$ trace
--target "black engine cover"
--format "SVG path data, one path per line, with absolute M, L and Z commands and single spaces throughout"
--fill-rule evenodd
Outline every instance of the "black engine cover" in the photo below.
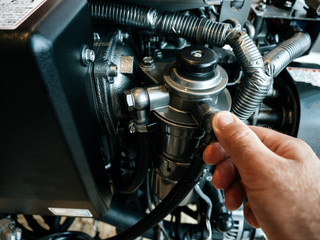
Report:
M 103 163 L 103 151 L 101 150 L 99 126 L 91 94 L 90 70 L 93 66 L 85 67 L 80 64 L 80 53 L 83 43 L 91 47 L 93 43 L 93 31 L 88 7 L 85 0 L 70 1 L 56 0 L 48 0 L 22 24 L 15 30 L 0 30 L 0 66 L 1 70 L 0 91 L 0 213 L 15 213 L 53 215 L 49 208 L 68 208 L 57 214 L 65 215 L 94 216 L 102 216 L 106 214 L 111 198 L 111 194 Z M 82 209 L 77 212 L 69 209 Z

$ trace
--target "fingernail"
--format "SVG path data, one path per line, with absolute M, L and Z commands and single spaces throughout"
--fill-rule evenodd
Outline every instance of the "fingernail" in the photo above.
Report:
M 228 125 L 234 122 L 234 119 L 231 113 L 225 112 L 218 114 L 214 119 L 213 123 L 214 127 L 218 129 L 222 129 Z

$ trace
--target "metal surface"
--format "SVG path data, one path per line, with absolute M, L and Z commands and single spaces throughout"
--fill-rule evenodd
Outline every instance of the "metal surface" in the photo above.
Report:
M 119 120 L 124 117 L 127 113 L 125 106 L 125 101 L 124 90 L 130 89 L 134 86 L 133 75 L 137 65 L 134 55 L 130 48 L 123 43 L 123 39 L 121 31 L 117 31 L 115 34 L 106 36 L 94 44 L 94 49 L 96 53 L 96 58 L 94 66 L 93 76 L 96 87 L 95 92 L 97 99 L 97 103 L 99 111 L 99 116 L 101 124 L 105 132 L 115 136 L 118 130 Z
M 219 19 L 220 22 L 224 21 L 231 18 L 236 20 L 243 26 L 248 18 L 249 12 L 250 12 L 250 8 L 252 1 L 253 0 L 248 0 L 238 1 L 243 5 L 238 7 L 236 6 L 234 6 L 237 1 L 225 1 L 225 0 L 221 2 L 223 3 L 222 4 Z
M 266 5 L 265 9 L 263 11 L 259 11 L 259 4 L 253 3 L 251 8 L 257 16 L 269 19 L 276 18 L 286 19 L 293 20 L 317 21 L 319 21 L 320 17 L 309 17 L 307 16 L 307 12 L 302 6 L 295 8 L 295 7 L 291 10 L 290 11 L 276 7 L 272 5 Z
M 198 145 L 205 132 L 193 112 L 196 107 L 201 101 L 205 100 L 209 102 L 219 110 L 230 110 L 231 100 L 228 92 L 225 88 L 228 80 L 227 75 L 222 68 L 211 61 L 216 56 L 208 54 L 213 50 L 206 49 L 202 47 L 197 53 L 202 53 L 194 57 L 195 50 L 197 47 L 182 49 L 180 53 L 186 54 L 192 58 L 187 58 L 194 67 L 189 69 L 187 65 L 179 63 L 168 64 L 163 76 L 170 96 L 170 100 L 168 105 L 154 109 L 154 113 L 158 120 L 160 127 L 159 135 L 157 140 L 158 150 L 161 154 L 154 167 L 152 181 L 152 185 L 156 195 L 161 199 L 165 197 L 178 181 L 184 171 L 189 165 L 194 153 L 194 150 Z M 190 195 L 182 204 L 187 204 L 191 197 Z M 210 56 L 210 58 L 203 61 L 203 56 Z M 214 69 L 210 66 L 214 63 Z M 181 55 L 178 55 L 180 59 L 181 62 Z M 203 116 L 199 113 L 201 119 Z
M 156 196 L 162 201 L 169 193 L 178 182 L 183 174 L 189 166 L 189 163 L 179 163 L 172 161 L 165 157 L 160 155 L 154 162 L 153 171 L 152 170 L 151 181 L 152 193 Z M 190 192 L 186 197 L 180 204 L 180 206 L 186 205 L 191 202 L 189 201 L 194 199 L 194 193 Z

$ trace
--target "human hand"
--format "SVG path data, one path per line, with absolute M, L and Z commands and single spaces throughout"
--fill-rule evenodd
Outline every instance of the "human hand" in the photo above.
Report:
M 214 132 L 219 142 L 212 142 L 203 153 L 203 158 L 206 163 L 216 165 L 215 171 L 212 180 L 214 187 L 225 190 L 225 206 L 230 210 L 234 210 L 240 207 L 245 196 L 248 200 L 244 207 L 244 215 L 249 224 L 256 228 L 261 227 L 270 239 L 319 239 L 320 233 L 320 161 L 310 147 L 303 141 L 266 128 L 248 126 L 231 113 L 223 111 L 216 114 L 212 123 Z

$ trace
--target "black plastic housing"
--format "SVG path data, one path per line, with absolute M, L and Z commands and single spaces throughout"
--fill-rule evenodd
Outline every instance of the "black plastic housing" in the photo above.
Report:
M 1 71 L 0 88 L 0 213 L 20 213 L 29 214 L 52 215 L 48 208 L 59 208 L 88 209 L 94 217 L 105 216 L 111 200 L 111 193 L 103 162 L 104 153 L 101 148 L 99 126 L 95 111 L 90 78 L 90 70 L 92 66 L 85 67 L 80 64 L 81 47 L 85 44 L 92 47 L 93 41 L 93 31 L 87 1 L 83 0 L 72 1 L 54 0 L 48 0 L 20 26 L 15 30 L 0 30 L 0 67 Z

